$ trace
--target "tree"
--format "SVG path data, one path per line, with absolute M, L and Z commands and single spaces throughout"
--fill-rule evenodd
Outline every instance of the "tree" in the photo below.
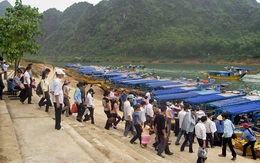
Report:
M 0 18 L 0 49 L 1 53 L 6 55 L 6 60 L 12 63 L 14 62 L 16 69 L 20 61 L 24 54 L 36 54 L 40 47 L 37 43 L 35 37 L 42 33 L 39 26 L 43 19 L 43 15 L 38 12 L 38 8 L 31 8 L 30 6 L 26 6 L 22 4 L 22 0 L 16 0 L 15 6 L 13 8 L 9 7 L 6 8 L 6 12 L 4 17 Z

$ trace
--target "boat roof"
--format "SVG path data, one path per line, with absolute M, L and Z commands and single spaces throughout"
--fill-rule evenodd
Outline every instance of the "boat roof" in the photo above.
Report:
M 251 102 L 249 103 L 244 104 L 240 104 L 229 106 L 221 107 L 216 110 L 219 112 L 226 111 L 227 114 L 236 115 L 240 114 L 244 114 L 257 111 L 260 111 L 260 102 Z
M 213 102 L 206 104 L 206 106 L 220 107 L 232 105 L 246 103 L 254 101 L 260 101 L 260 97 L 258 96 L 245 96 L 241 97 L 237 97 L 235 98 L 222 100 Z
M 232 68 L 229 66 L 225 66 L 224 68 L 228 70 L 231 69 L 234 71 L 244 70 L 245 72 L 245 70 L 250 71 L 252 70 L 252 68 L 244 67 L 232 67 Z
M 181 84 L 167 85 L 161 86 L 162 89 L 167 89 L 180 87 L 184 87 L 188 84 L 181 83 L 183 84 Z
M 169 80 L 164 80 L 166 81 L 162 81 L 153 83 L 147 83 L 146 85 L 151 88 L 156 88 L 168 85 L 175 85 L 182 84 L 184 83 Z
M 213 70 L 209 70 L 206 72 L 211 73 L 225 73 L 223 74 L 235 73 L 233 72 L 223 71 Z
M 194 91 L 181 93 L 175 94 L 166 94 L 162 95 L 154 96 L 155 99 L 159 101 L 166 100 L 171 100 L 184 99 L 196 96 L 201 96 L 210 94 L 219 93 L 219 91 L 210 90 L 207 90 L 203 91 Z
M 158 79 L 139 79 L 137 80 L 123 81 L 122 82 L 122 83 L 129 84 L 136 84 L 149 83 L 158 82 Z
M 187 102 L 191 104 L 197 104 L 210 102 L 215 101 L 231 98 L 242 96 L 244 96 L 244 94 L 237 94 L 229 93 L 226 93 L 222 94 L 213 94 L 205 96 L 193 97 L 186 99 L 185 98 L 185 102 Z
M 178 87 L 180 88 L 175 88 L 163 90 L 159 90 L 151 92 L 154 93 L 152 94 L 156 96 L 158 95 L 169 94 L 178 93 L 192 91 L 199 90 L 199 88 L 197 87 Z

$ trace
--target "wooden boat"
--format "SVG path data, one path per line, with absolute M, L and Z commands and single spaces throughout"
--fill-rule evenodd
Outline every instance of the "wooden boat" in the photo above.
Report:
M 260 70 L 253 70 L 252 68 L 246 67 L 236 67 L 230 66 L 232 67 L 228 66 L 223 67 L 228 71 L 236 73 L 240 73 L 238 72 L 242 73 L 251 74 L 256 74 L 260 72 Z
M 230 72 L 226 71 L 221 71 L 211 70 L 209 71 L 201 71 L 200 73 L 207 77 L 207 78 L 211 77 L 210 78 L 218 79 L 227 80 L 238 80 L 242 78 L 244 76 L 245 76 L 246 73 L 239 74 L 239 73 Z

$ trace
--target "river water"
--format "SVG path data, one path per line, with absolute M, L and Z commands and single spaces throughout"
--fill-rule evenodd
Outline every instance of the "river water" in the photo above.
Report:
M 204 64 L 145 64 L 146 68 L 145 70 L 149 72 L 149 71 L 155 70 L 156 74 L 163 78 L 166 77 L 166 78 L 170 77 L 174 79 L 181 77 L 186 77 L 184 78 L 196 80 L 197 77 L 200 77 L 202 79 L 206 79 L 201 73 L 200 75 L 200 71 L 215 70 L 225 70 L 223 66 L 228 66 L 230 65 Z M 249 86 L 250 90 L 258 89 L 259 91 L 260 87 L 260 73 L 259 73 L 255 75 L 246 75 L 240 80 L 216 80 L 215 83 L 217 84 L 221 84 L 227 82 L 227 81 L 232 83 L 227 89 L 229 90 L 242 89 L 246 86 Z M 231 66 L 238 67 L 250 67 L 254 70 L 260 70 L 260 66 L 253 66 L 243 65 L 245 66 L 237 65 L 233 65 Z

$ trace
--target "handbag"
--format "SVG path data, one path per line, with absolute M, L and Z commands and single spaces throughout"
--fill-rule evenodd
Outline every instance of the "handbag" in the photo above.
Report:
M 72 113 L 77 113 L 78 111 L 77 105 L 74 103 L 73 105 L 72 103 L 71 112 Z
M 207 157 L 208 150 L 205 148 L 199 147 L 198 152 L 198 157 L 206 159 L 204 158 L 208 158 Z
M 232 135 L 232 139 L 236 139 L 237 137 L 236 133 L 233 133 Z

